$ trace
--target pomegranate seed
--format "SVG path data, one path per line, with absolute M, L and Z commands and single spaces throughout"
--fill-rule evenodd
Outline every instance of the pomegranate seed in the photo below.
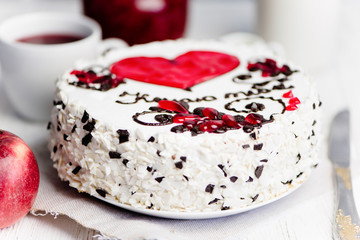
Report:
M 272 75 L 271 72 L 263 71 L 262 73 L 262 77 L 268 77 Z
M 200 125 L 199 130 L 205 132 L 213 132 L 224 126 L 224 121 L 220 120 L 208 120 L 210 121 L 206 121 Z
M 204 108 L 202 112 L 204 116 L 209 118 L 213 120 L 218 119 L 219 115 L 219 113 L 216 109 L 212 108 Z
M 251 113 L 246 116 L 244 121 L 243 124 L 248 125 L 253 125 L 262 123 L 262 118 L 261 116 L 257 114 Z
M 80 82 L 87 83 L 87 84 L 92 83 L 98 79 L 98 78 L 95 72 L 91 71 L 86 72 L 84 71 L 75 70 L 70 73 L 70 74 L 74 75 L 78 78 Z
M 249 71 L 256 71 L 261 70 L 262 72 L 262 77 L 267 77 L 271 76 L 272 77 L 277 76 L 281 73 L 282 73 L 287 76 L 291 75 L 294 72 L 286 65 L 281 66 L 283 67 L 278 67 L 276 61 L 272 59 L 267 58 L 264 62 L 248 63 L 248 65 L 247 67 Z
M 191 129 L 197 125 L 198 121 L 196 120 L 185 120 L 183 123 L 184 126 L 190 130 Z
M 300 104 L 301 103 L 299 99 L 297 97 L 293 97 L 295 98 L 291 98 L 289 101 L 289 104 L 292 105 Z
M 259 67 L 257 63 L 253 64 L 254 63 L 248 63 L 247 69 L 250 71 L 255 71 L 259 70 Z
M 281 73 L 282 73 L 287 76 L 291 75 L 293 72 L 288 65 L 283 65 L 280 69 Z
M 117 87 L 120 83 L 124 82 L 124 79 L 118 78 L 113 78 L 111 82 L 111 84 L 112 88 L 113 88 Z
M 76 70 L 72 70 L 74 71 L 70 72 L 70 75 L 75 75 L 84 74 L 84 71 Z
M 197 115 L 191 114 L 187 114 L 180 113 L 176 114 L 173 118 L 173 123 L 182 123 L 189 120 L 198 120 L 201 118 Z
M 188 113 L 188 111 L 180 104 L 174 101 L 166 100 L 160 100 L 158 103 L 158 107 L 163 109 L 177 112 L 182 113 Z
M 227 114 L 226 114 L 222 116 L 222 120 L 223 120 L 226 126 L 234 128 L 241 128 L 240 124 L 237 122 L 234 116 Z
M 288 105 L 286 108 L 287 111 L 293 111 L 297 109 L 298 107 L 295 105 Z
M 289 91 L 285 93 L 284 93 L 282 97 L 285 98 L 293 98 L 294 96 L 292 92 L 292 90 Z
M 267 58 L 265 60 L 264 66 L 265 65 L 272 69 L 276 69 L 277 68 L 277 64 L 275 60 Z

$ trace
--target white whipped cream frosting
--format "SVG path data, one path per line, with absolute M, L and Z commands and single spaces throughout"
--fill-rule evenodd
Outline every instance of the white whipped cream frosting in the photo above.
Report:
M 108 66 L 124 58 L 140 56 L 174 58 L 181 54 L 191 50 L 217 51 L 235 56 L 240 60 L 240 65 L 232 71 L 210 80 L 192 87 L 190 91 L 140 82 L 128 79 L 117 87 L 104 92 L 72 86 L 69 82 L 77 81 L 76 76 L 70 74 L 71 70 L 65 73 L 57 82 L 57 94 L 54 100 L 64 103 L 53 106 L 49 146 L 52 152 L 51 157 L 61 179 L 69 182 L 70 186 L 93 195 L 97 195 L 139 208 L 148 208 L 157 210 L 190 212 L 213 211 L 240 208 L 268 200 L 278 196 L 304 181 L 318 160 L 316 155 L 319 130 L 319 101 L 318 96 L 307 75 L 299 68 L 288 63 L 274 55 L 265 44 L 257 44 L 252 46 L 225 44 L 224 42 L 179 40 L 158 42 L 110 51 L 95 62 L 81 62 L 73 69 L 81 70 L 95 65 Z M 189 102 L 190 111 L 197 107 L 211 107 L 228 114 L 235 115 L 240 114 L 224 109 L 225 104 L 237 99 L 243 99 L 231 105 L 237 109 L 243 109 L 246 104 L 253 102 L 263 103 L 266 108 L 258 113 L 267 118 L 273 113 L 274 121 L 254 130 L 256 139 L 242 129 L 229 131 L 220 134 L 208 133 L 191 136 L 190 132 L 174 133 L 169 130 L 177 124 L 162 126 L 145 126 L 133 121 L 133 115 L 147 110 L 152 106 L 157 106 L 156 102 L 146 102 L 141 100 L 135 104 L 118 104 L 116 100 L 133 102 L 133 97 L 120 97 L 125 91 L 131 94 L 147 94 L 147 100 L 155 97 L 180 100 L 185 98 L 194 99 L 210 96 L 215 97 L 216 101 Z M 267 57 L 276 60 L 279 67 L 287 63 L 292 70 L 298 70 L 283 83 L 286 87 L 293 86 L 292 92 L 301 102 L 296 111 L 285 111 L 282 115 L 283 106 L 276 101 L 256 98 L 260 96 L 280 99 L 287 104 L 288 100 L 281 96 L 290 89 L 277 90 L 248 97 L 241 93 L 249 91 L 254 83 L 283 78 L 282 74 L 276 77 L 261 77 L 261 72 L 248 72 L 247 67 L 248 62 L 262 61 Z M 91 131 L 92 139 L 86 147 L 81 140 L 89 133 L 82 127 L 95 118 L 95 128 Z M 129 140 L 123 143 L 119 143 L 118 129 L 128 130 Z M 232 78 L 242 74 L 252 74 L 250 79 L 234 82 Z M 122 158 L 110 158 L 109 151 L 120 153 Z M 81 122 L 85 109 L 90 117 L 85 123 Z M 272 81 L 263 88 L 272 88 L 279 81 Z M 224 97 L 228 93 L 238 93 L 237 96 Z M 253 149 L 257 144 L 262 144 L 261 150 Z M 149 115 L 145 119 L 155 122 Z M 150 137 L 154 137 L 154 142 L 148 142 Z

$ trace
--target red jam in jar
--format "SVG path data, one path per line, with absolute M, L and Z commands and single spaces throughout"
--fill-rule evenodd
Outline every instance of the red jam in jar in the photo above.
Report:
M 131 45 L 169 39 L 176 39 L 182 37 L 184 33 L 186 22 L 188 0 L 105 0 L 83 0 L 84 14 L 96 20 L 101 25 L 103 33 L 103 38 L 117 37 L 122 39 Z

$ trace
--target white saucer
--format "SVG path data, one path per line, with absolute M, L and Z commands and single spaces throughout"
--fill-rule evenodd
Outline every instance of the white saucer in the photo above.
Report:
M 176 212 L 147 209 L 138 208 L 125 204 L 123 204 L 113 200 L 106 199 L 100 196 L 92 196 L 101 200 L 124 209 L 138 213 L 156 217 L 172 219 L 208 219 L 229 216 L 241 213 L 258 208 L 273 202 L 282 198 L 288 195 L 299 188 L 302 184 L 306 181 L 307 177 L 301 183 L 276 197 L 266 201 L 246 207 L 221 211 L 205 212 Z

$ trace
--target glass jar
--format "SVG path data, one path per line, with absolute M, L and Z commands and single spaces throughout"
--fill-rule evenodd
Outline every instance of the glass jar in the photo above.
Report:
M 103 38 L 107 38 L 114 37 L 123 39 L 130 45 L 150 42 L 153 41 L 169 39 L 176 39 L 182 37 L 184 33 L 186 22 L 188 0 L 101 0 L 83 0 L 83 8 L 86 15 L 96 20 L 101 25 L 103 32 Z

